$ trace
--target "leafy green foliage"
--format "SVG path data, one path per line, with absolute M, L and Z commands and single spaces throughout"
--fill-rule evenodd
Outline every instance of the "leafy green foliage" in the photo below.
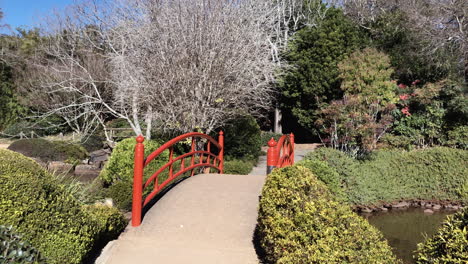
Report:
M 468 150 L 468 126 L 460 126 L 448 132 L 448 138 L 446 144 L 449 146 L 458 148 Z
M 247 175 L 253 170 L 253 165 L 252 161 L 244 160 L 234 159 L 232 160 L 228 160 L 224 162 L 224 174 Z
M 258 220 L 259 234 L 262 247 L 266 254 L 266 258 L 269 263 L 399 263 L 380 233 L 364 219 L 353 213 L 351 209 L 336 200 L 323 183 L 318 180 L 307 168 L 298 165 L 275 170 L 268 176 L 262 192 Z
M 428 238 L 425 242 L 418 244 L 418 247 L 416 259 L 416 263 L 421 264 L 457 264 L 468 263 L 468 208 L 465 208 L 464 210 L 453 215 L 449 215 L 446 220 L 442 225 L 437 234 L 432 237 Z
M 86 158 L 88 154 L 86 150 L 79 145 L 64 141 L 50 141 L 40 138 L 35 138 L 31 139 L 21 139 L 14 142 L 8 147 L 9 149 L 20 153 L 26 156 L 31 157 L 38 158 L 44 161 L 65 161 L 69 162 L 80 161 Z
M 107 197 L 112 198 L 113 201 L 118 208 L 123 210 L 130 211 L 132 207 L 132 203 L 133 185 L 132 181 L 126 180 L 128 181 L 119 181 L 115 182 L 110 186 L 108 188 L 104 189 L 104 196 Z
M 353 204 L 375 204 L 381 202 L 391 202 L 396 200 L 423 199 L 428 200 L 435 199 L 442 200 L 467 201 L 468 195 L 468 167 L 466 163 L 468 159 L 468 151 L 441 147 L 407 152 L 397 151 L 377 151 L 370 155 L 367 160 L 358 161 L 348 157 L 336 150 L 328 149 L 321 149 L 307 155 L 304 159 L 319 160 L 324 161 L 338 172 L 342 181 L 342 186 L 349 202 Z
M 7 227 L 0 224 L 0 263 L 46 263 L 45 261 L 39 252 L 27 242 L 24 241 L 21 236 L 14 232 L 11 226 Z
M 134 152 L 134 148 L 136 144 L 135 138 L 128 138 L 119 142 L 113 151 L 109 160 L 101 172 L 99 176 L 105 184 L 110 185 L 119 181 L 133 181 Z M 144 170 L 144 179 L 149 177 L 168 161 L 168 151 L 164 151 L 159 157 L 151 162 Z M 160 147 L 161 145 L 158 141 L 152 140 L 144 140 L 145 150 L 145 157 L 146 157 Z
M 313 121 L 315 116 L 315 112 L 322 104 L 341 97 L 340 82 L 339 73 L 337 65 L 347 55 L 363 45 L 367 41 L 360 31 L 358 27 L 345 17 L 341 9 L 329 8 L 325 17 L 317 27 L 307 27 L 297 32 L 292 39 L 288 50 L 284 53 L 284 58 L 292 67 L 284 69 L 279 85 L 282 92 L 281 104 L 283 108 L 289 109 L 297 119 L 301 125 L 309 129 L 313 128 Z
M 261 144 L 262 146 L 261 137 L 261 131 L 259 126 L 256 121 L 253 117 L 249 115 L 245 115 L 231 121 L 226 125 L 225 125 L 223 129 L 225 137 L 225 150 L 224 155 L 230 157 L 240 159 L 238 158 L 256 160 L 260 154 Z
M 103 214 L 98 221 L 96 214 L 90 213 L 87 207 L 83 207 L 74 197 L 64 190 L 64 186 L 58 184 L 40 165 L 18 153 L 7 150 L 0 150 L 0 223 L 13 226 L 28 241 L 44 255 L 48 263 L 81 263 L 100 239 L 116 232 L 120 232 L 119 228 L 124 225 L 118 223 L 121 214 L 116 210 L 109 208 L 110 212 Z

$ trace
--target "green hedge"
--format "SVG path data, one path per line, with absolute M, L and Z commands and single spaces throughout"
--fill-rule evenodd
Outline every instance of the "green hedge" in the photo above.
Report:
M 255 119 L 252 116 L 248 115 L 246 116 L 242 116 L 236 119 L 232 120 L 222 128 L 224 132 L 225 138 L 225 150 L 224 155 L 231 158 L 240 159 L 257 160 L 260 154 L 262 142 L 261 141 L 261 132 L 260 128 Z
M 23 240 L 22 236 L 18 235 L 12 228 L 11 226 L 7 227 L 0 224 L 0 263 L 46 263 L 45 261 L 39 252 L 27 242 Z
M 437 234 L 429 238 L 423 243 L 418 244 L 418 252 L 416 258 L 418 264 L 457 264 L 468 263 L 468 208 L 465 208 L 464 210 L 453 215 L 448 216 L 447 220 L 442 225 Z
M 31 157 L 38 158 L 44 161 L 66 161 L 71 163 L 85 159 L 88 155 L 87 151 L 81 146 L 77 144 L 73 144 L 69 142 L 61 141 L 49 141 L 44 139 L 38 138 L 34 138 L 32 139 L 21 139 L 14 142 L 7 148 L 9 149 L 18 152 L 26 156 Z
M 426 199 L 450 200 L 468 202 L 468 162 L 468 151 L 464 150 L 441 147 L 410 151 L 375 151 L 367 160 L 359 161 L 355 160 L 336 150 L 327 148 L 322 148 L 306 155 L 305 159 L 324 161 L 340 175 L 338 180 L 350 203 L 355 204 L 377 204 L 381 202 L 391 202 L 397 200 Z
M 399 263 L 379 231 L 373 227 L 365 220 L 356 214 L 347 206 L 336 200 L 324 184 L 317 179 L 307 168 L 298 165 L 275 170 L 268 176 L 262 192 L 260 203 L 258 222 L 258 230 L 261 246 L 265 253 L 266 261 L 271 263 Z
M 112 236 L 121 231 L 125 224 L 122 215 L 114 208 L 99 209 L 107 213 L 91 213 L 89 208 L 82 205 L 66 191 L 64 186 L 57 183 L 52 176 L 39 165 L 32 160 L 18 153 L 7 150 L 0 150 L 0 223 L 4 225 L 11 225 L 19 232 L 36 248 L 43 253 L 48 263 L 81 263 L 93 248 L 104 237 Z

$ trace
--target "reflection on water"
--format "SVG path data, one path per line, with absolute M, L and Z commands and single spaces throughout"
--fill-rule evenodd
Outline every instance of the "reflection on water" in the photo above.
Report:
M 431 236 L 436 233 L 437 230 L 448 214 L 454 213 L 454 211 L 436 211 L 432 214 L 425 214 L 421 208 L 410 208 L 406 210 L 391 210 L 387 212 L 383 212 L 361 215 L 366 218 L 367 218 L 370 223 L 381 231 L 389 243 L 396 255 L 406 263 L 414 263 L 412 256 L 417 247 L 417 244 L 424 241 L 427 236 Z

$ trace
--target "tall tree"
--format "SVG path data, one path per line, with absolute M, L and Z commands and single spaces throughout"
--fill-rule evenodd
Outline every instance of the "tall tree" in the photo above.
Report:
M 313 124 L 316 117 L 316 112 L 322 104 L 341 97 L 339 73 L 337 65 L 345 56 L 366 43 L 366 39 L 357 26 L 345 17 L 341 9 L 337 8 L 332 8 L 328 10 L 323 21 L 316 27 L 307 27 L 297 32 L 285 54 L 285 59 L 289 62 L 290 66 L 285 68 L 282 79 L 280 81 L 280 88 L 282 91 L 282 107 L 292 112 L 302 126 L 309 129 L 314 128 Z

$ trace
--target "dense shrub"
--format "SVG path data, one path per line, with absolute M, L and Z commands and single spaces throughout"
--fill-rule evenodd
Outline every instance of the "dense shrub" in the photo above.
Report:
M 446 144 L 447 145 L 451 147 L 454 147 L 467 150 L 468 148 L 468 126 L 460 126 L 448 132 L 448 138 Z
M 252 160 L 256 160 L 260 154 L 261 147 L 262 143 L 260 134 L 261 134 L 260 128 L 255 119 L 252 116 L 249 115 L 240 117 L 229 122 L 223 129 L 225 137 L 225 156 L 229 156 L 235 158 L 239 158 Z
M 468 201 L 468 163 L 468 151 L 441 147 L 407 152 L 401 151 L 376 151 L 365 160 L 359 161 L 350 158 L 338 151 L 330 149 L 321 149 L 307 155 L 306 159 L 325 161 L 338 172 L 343 183 L 344 190 L 349 201 L 355 204 L 370 204 L 382 201 L 389 202 L 404 199 L 430 199 Z
M 79 145 L 63 141 L 49 141 L 44 139 L 38 138 L 31 139 L 21 139 L 14 142 L 7 148 L 9 149 L 18 152 L 26 156 L 31 157 L 38 158 L 44 161 L 67 161 L 71 162 L 78 161 L 82 160 L 86 158 L 88 154 L 86 150 Z
M 85 208 L 59 184 L 39 165 L 32 160 L 10 150 L 0 150 L 0 223 L 12 226 L 23 235 L 26 240 L 43 253 L 48 263 L 81 263 L 93 247 L 102 237 L 120 231 L 119 228 L 124 224 L 117 224 L 120 213 L 114 209 L 105 214 L 99 220 L 95 213 L 90 213 L 89 208 Z
M 0 224 L 0 263 L 45 263 L 45 261 L 42 257 L 38 250 L 33 247 L 27 242 L 22 239 L 23 238 L 14 231 L 11 226 L 7 227 Z
M 262 192 L 258 219 L 259 235 L 262 247 L 266 254 L 266 260 L 271 263 L 398 263 L 390 248 L 383 238 L 381 234 L 364 219 L 353 213 L 349 207 L 336 200 L 323 183 L 319 181 L 307 168 L 298 165 L 275 170 L 268 176 Z
M 103 137 L 99 135 L 92 135 L 82 138 L 82 139 L 80 143 L 88 152 L 92 152 L 103 148 L 104 147 L 105 137 Z
M 110 185 L 118 181 L 133 181 L 134 152 L 134 148 L 136 144 L 135 138 L 127 138 L 118 143 L 114 149 L 109 160 L 101 172 L 99 177 L 102 179 L 105 184 Z M 154 160 L 145 168 L 144 173 L 145 177 L 150 177 L 158 169 L 168 161 L 168 151 L 164 151 L 156 160 Z M 145 150 L 145 157 L 147 156 L 157 149 L 161 144 L 154 140 L 144 140 Z
M 224 162 L 224 174 L 247 175 L 253 170 L 253 165 L 252 161 L 244 160 L 232 159 L 234 160 L 229 160 Z
M 278 139 L 284 134 L 271 132 L 262 131 L 261 134 L 261 140 L 262 146 L 268 146 L 268 143 L 272 137 L 276 141 L 280 140 Z
M 446 221 L 442 225 L 437 234 L 429 238 L 423 243 L 418 244 L 418 249 L 416 258 L 418 264 L 449 264 L 457 264 L 468 263 L 468 208 L 465 208 L 464 210 L 453 215 L 449 215 Z

